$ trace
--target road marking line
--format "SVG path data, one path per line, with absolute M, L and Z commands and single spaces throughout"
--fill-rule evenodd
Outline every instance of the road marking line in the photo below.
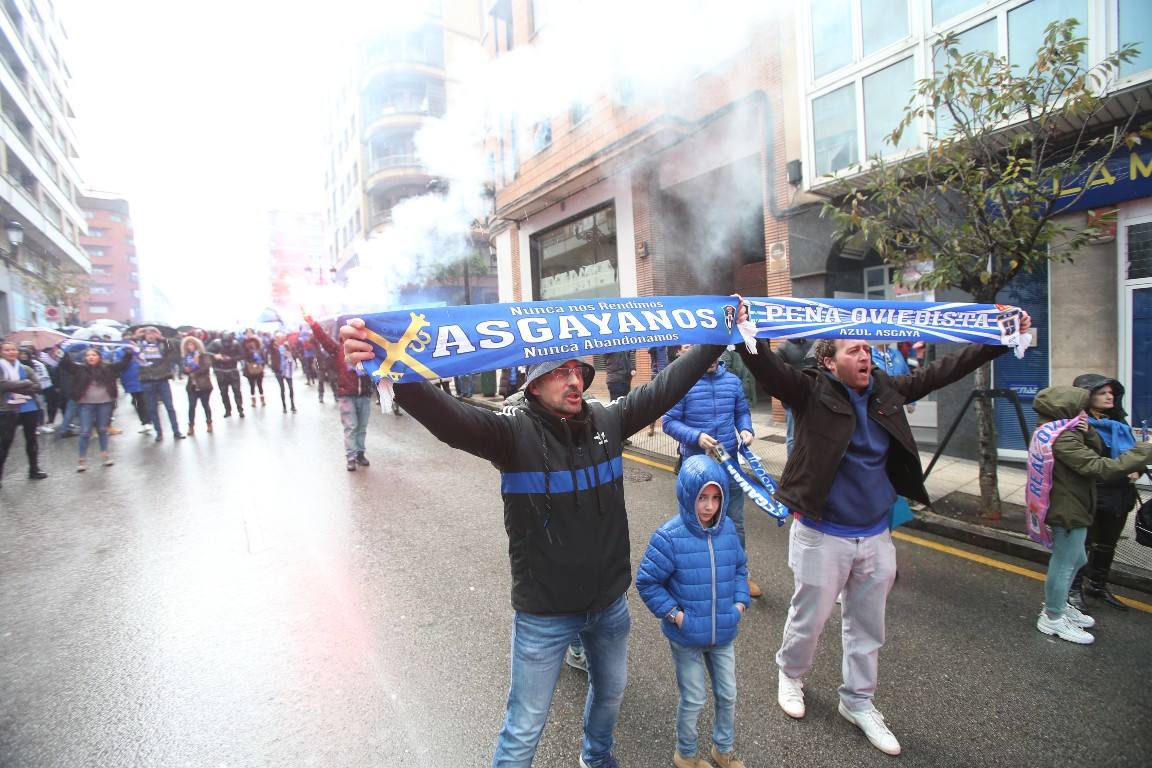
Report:
M 897 539 L 938 551 L 1039 581 L 1044 581 L 1046 577 L 1045 572 L 1020 566 L 939 543 L 900 531 L 893 531 L 892 536 Z M 672 472 L 675 467 L 626 452 L 625 458 L 652 467 Z M 1152 604 L 1121 596 L 1116 596 L 1125 604 L 1143 612 L 1152 613 Z
M 902 531 L 892 531 L 894 538 L 995 568 L 1040 581 L 1044 581 L 1046 577 L 1045 572 L 1023 567 L 978 554 L 973 553 L 919 537 Z M 1152 605 L 1144 602 L 1121 596 L 1116 596 L 1128 606 L 1147 613 L 1152 613 Z

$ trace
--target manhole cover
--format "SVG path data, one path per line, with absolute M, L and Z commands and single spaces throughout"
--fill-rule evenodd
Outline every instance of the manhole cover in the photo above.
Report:
M 643 470 L 627 467 L 624 470 L 624 478 L 631 482 L 644 482 L 651 481 L 653 477 L 652 473 Z

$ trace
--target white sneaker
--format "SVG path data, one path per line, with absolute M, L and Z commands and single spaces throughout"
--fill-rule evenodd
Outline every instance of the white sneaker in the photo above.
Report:
M 868 709 L 857 712 L 847 709 L 842 700 L 838 708 L 841 715 L 847 720 L 860 728 L 872 745 L 881 751 L 889 755 L 896 756 L 902 752 L 899 742 L 887 726 L 881 713 L 873 706 Z
M 152 424 L 143 424 L 138 433 L 147 435 L 152 433 Z
M 1094 627 L 1096 624 L 1094 617 L 1084 613 L 1070 603 L 1065 606 L 1064 616 L 1069 622 L 1078 627 L 1084 629 Z
M 778 674 L 778 702 L 783 711 L 791 717 L 798 719 L 803 718 L 806 713 L 803 691 L 803 679 L 788 677 L 781 669 Z
M 46 425 L 39 428 L 39 432 L 42 434 L 51 434 L 55 432 L 54 427 Z
M 1086 645 L 1094 643 L 1094 636 L 1072 622 L 1066 614 L 1054 619 L 1049 618 L 1046 611 L 1041 611 L 1036 625 L 1038 630 L 1047 635 L 1053 635 L 1073 643 Z

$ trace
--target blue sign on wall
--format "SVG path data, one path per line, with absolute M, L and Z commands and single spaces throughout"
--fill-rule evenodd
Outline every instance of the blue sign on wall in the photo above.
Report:
M 1152 196 L 1152 144 L 1146 142 L 1130 150 L 1123 146 L 1102 166 L 1094 172 L 1087 167 L 1075 176 L 1065 181 L 1061 199 L 1069 201 L 1064 205 L 1057 204 L 1057 210 L 1063 213 L 1091 209 L 1116 204 L 1124 201 Z M 1085 158 L 1086 164 L 1091 164 L 1103 154 L 1098 152 Z

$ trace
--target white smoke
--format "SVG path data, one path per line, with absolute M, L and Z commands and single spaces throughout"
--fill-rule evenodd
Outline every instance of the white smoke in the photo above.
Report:
M 485 145 L 498 127 L 515 121 L 519 128 L 521 156 L 528 156 L 533 124 L 566 114 L 575 104 L 590 104 L 602 96 L 636 109 L 656 107 L 661 113 L 692 109 L 682 98 L 689 81 L 754 44 L 774 13 L 770 3 L 739 0 L 721 5 L 687 0 L 591 0 L 577 1 L 546 0 L 536 5 L 544 11 L 534 42 L 493 57 L 477 46 L 473 53 L 453 62 L 448 77 L 456 81 L 444 119 L 431 120 L 415 139 L 420 162 L 434 175 L 445 181 L 447 190 L 405 200 L 393 208 L 393 222 L 388 230 L 359 245 L 360 267 L 349 272 L 347 307 L 366 311 L 394 306 L 401 287 L 424 280 L 438 268 L 460 262 L 470 253 L 469 227 L 491 215 L 493 200 L 482 192 L 494 175 Z M 402 5 L 411 11 L 413 3 L 376 3 L 369 6 L 392 26 L 398 20 L 388 10 Z M 408 12 L 403 23 L 418 24 L 421 14 Z

